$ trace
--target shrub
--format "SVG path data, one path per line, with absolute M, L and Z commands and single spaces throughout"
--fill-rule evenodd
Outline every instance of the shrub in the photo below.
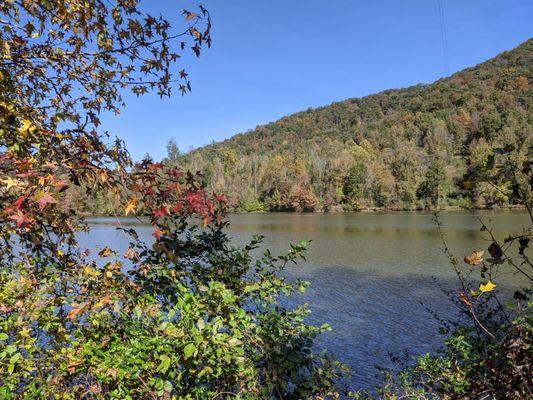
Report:
M 303 322 L 308 311 L 305 307 L 287 308 L 283 299 L 297 291 L 304 291 L 307 284 L 300 281 L 288 282 L 281 274 L 284 267 L 301 257 L 306 244 L 293 245 L 287 255 L 275 256 L 266 250 L 258 259 L 250 254 L 262 243 L 259 236 L 242 248 L 231 247 L 225 232 L 225 199 L 220 196 L 209 196 L 192 175 L 183 174 L 178 170 L 162 171 L 159 165 L 143 164 L 132 175 L 133 198 L 126 205 L 127 210 L 148 213 L 154 226 L 155 243 L 142 242 L 133 229 L 124 231 L 133 239 L 122 260 L 109 248 L 104 248 L 93 262 L 83 255 L 72 256 L 65 265 L 30 256 L 23 262 L 6 265 L 0 270 L 0 393 L 3 398 L 125 398 L 248 398 L 302 399 L 338 395 L 335 382 L 344 375 L 342 366 L 326 354 L 316 353 L 313 348 L 314 337 L 328 330 L 328 326 L 314 327 Z

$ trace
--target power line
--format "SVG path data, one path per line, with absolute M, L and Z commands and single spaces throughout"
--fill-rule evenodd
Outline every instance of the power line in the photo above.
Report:
M 444 14 L 444 9 L 443 5 L 442 0 L 437 0 L 439 17 L 441 32 L 442 45 L 444 60 L 444 66 L 445 74 L 449 76 L 449 72 L 448 50 L 447 35 Z

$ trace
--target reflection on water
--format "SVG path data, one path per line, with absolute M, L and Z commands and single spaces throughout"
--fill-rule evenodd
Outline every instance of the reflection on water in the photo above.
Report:
M 443 340 L 438 333 L 438 325 L 426 308 L 430 308 L 443 317 L 455 317 L 455 310 L 434 280 L 447 287 L 455 287 L 456 282 L 452 269 L 440 250 L 442 243 L 431 214 L 425 213 L 394 212 L 383 213 L 301 214 L 277 213 L 232 215 L 229 231 L 236 244 L 245 242 L 254 234 L 265 234 L 265 245 L 275 252 L 287 251 L 289 242 L 312 240 L 307 262 L 303 266 L 289 268 L 289 275 L 310 280 L 313 286 L 299 300 L 309 302 L 312 313 L 309 321 L 319 324 L 328 322 L 335 330 L 321 338 L 319 345 L 328 348 L 352 369 L 351 386 L 356 389 L 369 388 L 376 383 L 376 365 L 390 365 L 389 353 L 400 353 L 407 349 L 414 355 L 431 351 Z M 479 228 L 478 216 L 495 227 L 494 234 L 499 238 L 518 232 L 529 221 L 525 212 L 441 212 L 441 219 L 448 246 L 460 260 L 474 249 L 486 249 L 488 243 Z M 84 246 L 108 245 L 121 249 L 126 249 L 128 239 L 119 231 L 115 230 L 117 219 L 91 219 L 92 232 L 82 238 Z M 120 219 L 120 225 L 137 229 L 141 237 L 151 238 L 152 228 L 132 219 Z M 498 278 L 499 286 L 510 290 L 521 282 L 520 276 L 503 271 Z

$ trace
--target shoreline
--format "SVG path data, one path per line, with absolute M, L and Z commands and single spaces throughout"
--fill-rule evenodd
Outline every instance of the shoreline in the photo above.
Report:
M 334 210 L 298 211 L 284 210 L 262 211 L 247 211 L 233 210 L 229 211 L 229 214 L 238 214 L 240 215 L 251 214 L 333 214 L 366 213 L 394 213 L 398 212 L 421 213 L 433 213 L 446 212 L 467 211 L 471 212 L 484 211 L 526 211 L 526 207 L 514 206 L 507 206 L 503 207 L 481 208 L 448 207 L 437 209 L 424 209 L 420 208 L 416 209 L 386 208 L 367 208 L 356 210 Z M 98 214 L 82 212 L 78 214 L 79 217 L 86 218 L 102 218 L 106 217 L 125 218 L 141 218 L 148 217 L 148 215 L 140 215 L 128 217 L 122 215 L 110 214 Z
M 334 214 L 341 213 L 365 213 L 388 212 L 418 212 L 429 213 L 453 211 L 525 211 L 526 207 L 510 205 L 509 206 L 489 207 L 477 207 L 469 208 L 454 206 L 446 207 L 437 209 L 427 208 L 415 208 L 377 207 L 363 208 L 355 210 L 343 210 L 343 208 L 327 210 L 302 211 L 286 210 L 276 210 L 252 211 L 232 210 L 231 213 L 240 214 L 253 214 L 276 213 L 307 214 L 330 213 Z

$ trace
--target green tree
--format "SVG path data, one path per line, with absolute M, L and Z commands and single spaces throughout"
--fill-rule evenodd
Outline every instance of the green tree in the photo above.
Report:
M 238 155 L 238 162 L 221 169 L 216 178 L 216 189 L 236 199 L 234 206 L 239 206 L 245 193 L 252 189 L 259 201 L 266 202 L 277 191 L 280 202 L 274 201 L 275 210 L 290 209 L 290 197 L 304 178 L 318 199 L 319 209 L 353 208 L 349 203 L 351 181 L 355 171 L 347 173 L 354 164 L 361 163 L 368 169 L 368 184 L 362 197 L 358 197 L 356 208 L 376 207 L 413 209 L 421 206 L 416 194 L 435 157 L 442 160 L 446 179 L 439 189 L 439 207 L 457 206 L 494 207 L 510 205 L 508 198 L 499 195 L 487 185 L 479 185 L 479 196 L 466 201 L 461 176 L 477 162 L 471 155 L 471 147 L 483 140 L 490 149 L 510 143 L 520 146 L 531 145 L 531 70 L 529 60 L 533 51 L 533 38 L 518 47 L 472 68 L 466 69 L 429 85 L 418 85 L 359 98 L 351 98 L 325 106 L 296 113 L 231 138 L 196 150 L 183 156 L 183 164 L 197 170 L 211 169 L 219 171 L 215 164 L 232 152 Z M 421 198 L 432 207 L 431 192 Z M 432 185 L 427 179 L 420 191 L 430 190 Z
M 175 166 L 178 165 L 181 154 L 181 152 L 177 144 L 176 140 L 172 138 L 172 139 L 168 140 L 166 144 L 166 148 L 167 154 L 165 159 L 164 160 L 165 163 Z
M 368 185 L 368 171 L 366 165 L 362 163 L 356 163 L 349 170 L 343 181 L 343 188 L 344 202 L 352 208 L 356 210 L 360 208 L 364 203 L 366 199 L 366 192 Z
M 443 195 L 443 187 L 446 179 L 446 175 L 443 161 L 439 159 L 435 159 L 430 164 L 426 173 L 424 181 L 420 185 L 417 190 L 417 195 L 419 199 L 425 200 L 428 206 L 439 208 L 439 202 Z

